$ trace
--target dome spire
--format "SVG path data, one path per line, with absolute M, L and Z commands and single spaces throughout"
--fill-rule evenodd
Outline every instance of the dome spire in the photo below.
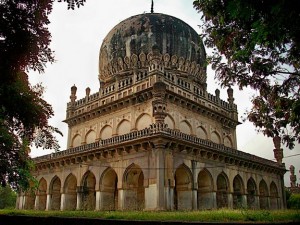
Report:
M 154 9 L 153 8 L 154 4 L 153 0 L 152 0 L 151 5 L 151 13 L 154 13 Z

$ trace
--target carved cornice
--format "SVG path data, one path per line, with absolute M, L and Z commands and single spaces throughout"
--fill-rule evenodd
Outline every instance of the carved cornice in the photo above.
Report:
M 230 166 L 236 166 L 242 168 L 268 172 L 283 175 L 286 171 L 284 166 L 272 161 L 247 153 L 205 140 L 171 129 L 167 128 L 165 124 L 152 124 L 149 128 L 114 137 L 89 144 L 69 149 L 59 152 L 39 157 L 33 159 L 35 163 L 37 171 L 68 165 L 77 164 L 88 161 L 107 160 L 119 160 L 119 156 L 124 156 L 128 154 L 134 154 L 143 151 L 152 151 L 157 139 L 163 144 L 165 150 L 169 150 L 173 152 L 173 154 L 184 154 L 192 159 L 212 161 L 224 164 Z

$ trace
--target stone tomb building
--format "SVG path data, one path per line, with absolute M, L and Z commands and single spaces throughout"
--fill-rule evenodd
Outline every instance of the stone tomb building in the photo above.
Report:
M 284 164 L 268 160 L 237 150 L 236 135 L 236 127 L 239 123 L 238 118 L 237 107 L 234 102 L 233 90 L 229 87 L 227 101 L 220 100 L 220 91 L 216 90 L 214 95 L 207 92 L 206 73 L 206 53 L 199 35 L 186 23 L 172 16 L 155 13 L 148 13 L 130 17 L 116 25 L 108 34 L 101 45 L 99 59 L 99 77 L 100 85 L 99 92 L 91 94 L 88 87 L 84 98 L 77 100 L 75 85 L 71 89 L 71 100 L 67 105 L 66 117 L 65 121 L 68 125 L 68 146 L 66 150 L 33 159 L 37 167 L 33 173 L 38 181 L 38 189 L 34 192 L 19 193 L 17 204 L 18 209 L 59 210 L 186 210 L 211 209 L 224 207 L 233 208 L 245 207 L 259 209 L 285 209 L 283 176 L 286 171 Z

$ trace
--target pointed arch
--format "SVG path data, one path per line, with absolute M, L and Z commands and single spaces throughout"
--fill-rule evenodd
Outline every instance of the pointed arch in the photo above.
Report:
M 118 135 L 122 135 L 125 134 L 130 133 L 131 127 L 131 125 L 129 121 L 125 119 L 123 120 L 118 124 L 117 129 L 117 133 Z
M 33 181 L 29 181 L 29 189 L 25 192 L 25 196 L 26 200 L 25 199 L 24 209 L 30 210 L 34 209 L 35 205 L 35 197 L 36 199 L 35 190 L 36 186 L 34 182 Z
M 192 127 L 190 123 L 188 121 L 184 120 L 180 122 L 179 127 L 180 131 L 183 133 L 190 135 L 192 134 Z
M 191 172 L 189 168 L 183 163 L 176 169 L 175 174 L 174 181 L 175 179 L 174 198 L 174 208 L 180 210 L 187 210 L 192 209 L 192 193 L 193 177 Z
M 202 126 L 198 126 L 200 127 L 197 127 L 196 132 L 196 136 L 202 139 L 206 140 L 208 137 L 206 129 Z
M 82 196 L 81 209 L 86 210 L 93 210 L 95 209 L 96 199 L 95 194 L 96 196 L 95 190 L 96 180 L 95 176 L 92 172 L 88 170 L 83 176 L 82 181 L 81 179 Z
M 217 176 L 217 197 L 216 195 L 217 201 L 217 207 L 219 208 L 228 207 L 228 197 L 229 187 L 229 183 L 227 175 L 223 172 Z
M 75 135 L 74 135 L 73 139 L 72 137 L 71 147 L 76 147 L 80 146 L 82 141 L 81 140 L 81 135 L 77 134 Z
M 254 209 L 255 207 L 256 209 L 255 198 L 256 194 L 257 196 L 257 187 L 255 182 L 253 178 L 252 177 L 248 179 L 247 184 L 247 204 L 248 208 Z
M 54 176 L 50 183 L 50 186 L 49 191 L 51 195 L 51 200 L 50 209 L 53 210 L 60 210 L 61 202 L 61 181 L 59 177 L 58 176 Z
M 279 209 L 279 202 L 278 189 L 275 183 L 274 182 L 273 180 L 270 185 L 270 205 L 271 209 L 275 210 L 278 209 Z
M 93 130 L 89 130 L 86 135 L 85 138 L 85 143 L 87 144 L 94 143 L 96 140 L 96 132 Z
M 173 129 L 175 128 L 175 122 L 174 118 L 170 115 L 169 114 L 165 117 L 165 121 L 164 121 L 168 128 Z
M 234 209 L 241 208 L 243 205 L 243 196 L 245 193 L 244 188 L 244 184 L 242 179 L 240 175 L 239 174 L 235 176 L 233 180 L 233 207 Z
M 220 140 L 221 140 L 219 133 L 217 131 L 213 131 L 211 134 L 211 141 L 215 143 L 220 144 Z
M 205 168 L 201 170 L 198 175 L 198 188 L 197 195 L 198 209 L 209 209 L 213 208 L 213 179 L 211 173 Z
M 101 140 L 107 139 L 112 137 L 112 127 L 108 125 L 106 125 L 101 129 L 100 134 L 100 136 L 99 134 Z
M 224 138 L 223 142 L 224 140 L 224 145 L 227 147 L 232 148 L 233 146 L 232 139 L 228 136 L 224 137 Z
M 77 180 L 75 176 L 71 172 L 67 177 L 64 183 L 65 202 L 65 209 L 68 210 L 74 210 L 76 209 L 77 201 Z
M 37 195 L 38 197 L 38 202 L 37 209 L 40 210 L 44 210 L 46 209 L 47 193 L 47 184 L 46 180 L 42 177 L 39 182 L 38 187 Z
M 100 178 L 100 190 L 102 194 L 103 198 L 103 205 L 101 208 L 101 209 L 108 210 L 113 210 L 117 209 L 118 205 L 118 188 L 117 190 L 118 183 L 118 179 L 117 174 L 114 169 L 113 169 L 110 167 L 103 172 Z
M 136 209 L 134 210 L 140 209 L 144 209 L 145 197 L 144 178 L 144 174 L 142 170 L 139 165 L 133 163 L 129 166 L 128 166 L 124 173 L 123 178 L 123 188 L 127 190 L 126 191 L 125 204 L 124 205 L 126 209 Z
M 136 122 L 136 126 L 135 126 L 137 130 L 141 130 L 146 128 L 150 126 L 153 122 L 152 123 L 152 118 L 149 114 L 145 113 L 141 114 L 137 119 Z
M 269 208 L 268 199 L 268 188 L 266 183 L 264 179 L 262 179 L 259 184 L 259 197 L 260 209 L 267 209 Z

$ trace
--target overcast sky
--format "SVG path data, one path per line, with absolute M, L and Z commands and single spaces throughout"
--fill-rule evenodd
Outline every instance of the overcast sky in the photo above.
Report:
M 67 145 L 67 125 L 61 121 L 65 119 L 66 111 L 66 105 L 69 100 L 71 86 L 75 84 L 77 87 L 77 99 L 83 98 L 87 87 L 91 87 L 91 94 L 97 92 L 99 88 L 98 75 L 98 65 L 99 51 L 102 41 L 108 32 L 116 25 L 123 20 L 134 15 L 150 12 L 151 0 L 111 0 L 107 1 L 91 0 L 87 0 L 84 6 L 75 10 L 67 10 L 67 4 L 55 2 L 53 10 L 49 17 L 51 22 L 49 29 L 52 35 L 51 49 L 55 52 L 56 63 L 48 64 L 44 74 L 38 74 L 34 72 L 30 72 L 30 79 L 32 84 L 42 82 L 46 89 L 44 96 L 47 101 L 53 106 L 55 116 L 50 120 L 50 124 L 58 128 L 63 132 L 64 136 L 58 138 L 62 150 L 66 149 Z M 272 139 L 264 137 L 256 132 L 254 127 L 249 122 L 245 122 L 237 127 L 237 135 L 238 149 L 252 154 L 272 160 L 274 159 Z M 186 22 L 198 32 L 196 33 L 201 33 L 199 26 L 201 23 L 199 14 L 193 7 L 193 0 L 156 0 L 154 3 L 154 12 L 168 14 L 176 17 Z M 247 109 L 250 109 L 250 97 L 256 93 L 249 89 L 241 91 L 234 87 L 234 92 L 235 102 L 238 106 L 240 122 Z M 208 69 L 207 79 L 208 91 L 214 94 L 217 87 L 221 90 L 221 99 L 227 100 L 227 92 L 218 87 L 218 82 L 214 80 L 214 71 Z M 300 155 L 296 156 L 288 157 L 283 160 L 286 164 L 287 170 L 291 164 L 295 165 L 297 180 L 299 183 Z M 300 147 L 298 144 L 295 149 L 291 151 L 283 147 L 285 156 L 295 155 L 300 153 Z M 31 155 L 36 156 L 47 154 L 53 151 L 37 149 L 33 149 Z M 289 171 L 285 176 L 285 185 L 289 187 Z

